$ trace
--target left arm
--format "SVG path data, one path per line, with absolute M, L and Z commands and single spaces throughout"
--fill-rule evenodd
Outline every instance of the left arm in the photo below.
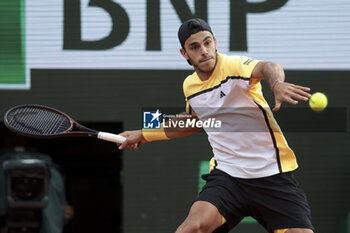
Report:
M 279 110 L 283 102 L 287 102 L 291 104 L 298 104 L 298 100 L 307 101 L 312 96 L 308 93 L 310 90 L 310 88 L 293 84 L 291 83 L 284 82 L 285 78 L 284 70 L 281 65 L 274 63 L 270 62 L 266 62 L 260 61 L 255 67 L 251 75 L 251 78 L 255 78 L 265 80 L 270 86 L 271 90 L 274 94 L 275 98 L 275 106 L 273 109 L 274 113 Z

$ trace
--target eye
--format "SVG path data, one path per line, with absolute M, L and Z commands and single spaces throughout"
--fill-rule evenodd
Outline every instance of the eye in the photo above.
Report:
M 194 45 L 189 48 L 192 50 L 196 50 L 200 47 L 198 45 Z
M 205 45 L 207 46 L 211 44 L 211 41 L 209 40 L 207 41 L 205 41 Z

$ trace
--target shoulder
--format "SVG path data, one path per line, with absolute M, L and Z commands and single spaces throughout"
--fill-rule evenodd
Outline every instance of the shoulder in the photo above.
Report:
M 183 86 L 187 85 L 185 86 L 187 86 L 192 83 L 195 79 L 196 77 L 195 78 L 196 74 L 194 73 L 190 75 L 189 75 L 185 78 L 183 82 Z
M 245 65 L 250 63 L 254 60 L 249 57 L 245 56 L 233 55 L 229 55 L 221 54 L 222 58 L 222 64 L 225 65 Z
M 255 60 L 249 57 L 245 56 L 240 56 L 234 55 L 230 56 L 226 55 L 223 55 L 222 60 L 222 66 L 226 72 L 226 75 L 233 76 L 238 76 L 246 78 L 250 78 L 252 71 L 256 65 L 257 64 L 259 63 L 259 60 Z
M 194 71 L 194 73 L 186 77 L 183 83 L 183 90 L 185 94 L 186 96 L 186 94 L 191 87 L 191 85 L 192 85 L 196 82 L 197 78 L 196 79 L 196 74 Z

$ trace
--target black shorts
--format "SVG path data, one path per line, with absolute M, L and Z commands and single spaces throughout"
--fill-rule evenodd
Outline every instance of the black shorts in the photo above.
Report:
M 245 216 L 251 216 L 270 232 L 276 229 L 293 228 L 305 228 L 314 229 L 311 222 L 311 212 L 304 192 L 299 187 L 291 172 L 279 174 L 262 178 L 249 179 L 235 178 L 222 171 L 215 169 L 209 174 L 201 176 L 207 182 L 195 201 L 207 201 L 213 204 L 225 218 L 227 222 L 221 227 L 213 232 L 227 232 L 240 222 Z

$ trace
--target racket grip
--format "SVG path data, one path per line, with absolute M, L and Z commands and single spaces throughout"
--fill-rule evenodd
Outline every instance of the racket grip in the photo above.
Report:
M 97 138 L 107 141 L 118 143 L 123 143 L 126 139 L 125 137 L 118 135 L 110 133 L 103 132 L 99 132 L 97 136 Z

